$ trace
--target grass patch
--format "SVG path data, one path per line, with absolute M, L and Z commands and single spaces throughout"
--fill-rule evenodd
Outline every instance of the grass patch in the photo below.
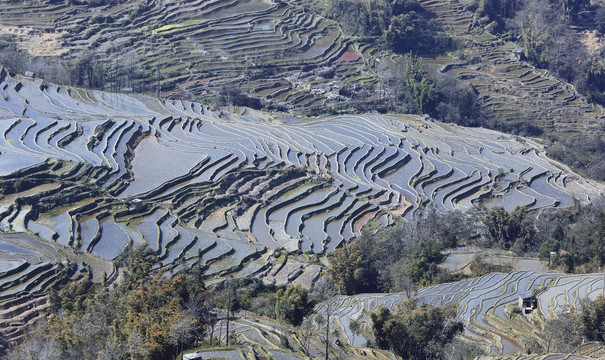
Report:
M 40 215 L 40 219 L 46 219 L 58 216 L 65 213 L 69 210 L 78 207 L 88 204 L 94 201 L 99 198 L 87 198 L 77 202 L 64 205 L 57 207 L 47 211 Z

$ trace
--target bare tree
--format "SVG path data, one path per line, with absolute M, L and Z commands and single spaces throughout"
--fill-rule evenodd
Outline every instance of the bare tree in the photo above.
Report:
M 313 326 L 312 321 L 304 321 L 301 327 L 301 345 L 307 355 L 309 355 L 309 347 L 311 338 L 313 334 Z
M 401 259 L 392 265 L 391 265 L 389 270 L 390 272 L 389 274 L 391 286 L 391 290 L 397 292 L 405 292 L 408 299 L 415 296 L 416 290 L 416 286 L 412 280 L 407 276 L 405 275 L 406 271 L 406 259 Z
M 547 341 L 546 352 L 556 351 L 557 352 L 573 352 L 577 346 L 581 344 L 583 340 L 582 333 L 582 325 L 579 315 L 575 312 L 568 313 L 564 312 L 557 315 L 557 318 L 546 322 L 543 332 L 544 337 Z
M 194 320 L 190 313 L 186 311 L 181 313 L 173 324 L 170 330 L 169 335 L 169 343 L 175 346 L 176 350 L 176 358 L 183 350 L 183 344 L 192 337 L 193 332 L 195 327 L 194 324 Z
M 108 360 L 119 359 L 124 358 L 126 350 L 123 344 L 118 342 L 114 337 L 111 337 L 98 352 L 98 360 Z
M 139 354 L 143 352 L 145 348 L 145 339 L 143 335 L 136 329 L 129 333 L 127 341 L 130 355 L 130 359 L 133 360 L 137 357 L 135 354 Z
M 326 302 L 322 313 L 316 315 L 314 319 L 319 328 L 324 327 L 323 337 L 322 339 L 325 343 L 325 359 L 328 360 L 329 358 L 330 331 L 331 326 L 330 325 L 330 318 L 333 314 L 335 310 L 335 304 L 331 301 Z
M 232 284 L 233 280 L 229 278 L 228 283 L 228 291 L 227 298 L 228 296 L 227 307 L 226 328 L 226 346 L 229 346 L 229 334 L 230 316 L 232 297 Z
M 9 354 L 8 359 L 31 360 L 41 359 L 58 360 L 62 359 L 60 348 L 56 341 L 52 338 L 37 336 L 33 336 L 19 345 Z
M 184 305 L 185 309 L 190 313 L 194 320 L 194 325 L 196 325 L 193 331 L 195 335 L 195 342 L 197 346 L 197 344 L 201 335 L 203 334 L 205 325 L 209 322 L 209 310 L 206 304 L 206 300 L 204 296 L 200 294 L 198 294 L 191 297 Z

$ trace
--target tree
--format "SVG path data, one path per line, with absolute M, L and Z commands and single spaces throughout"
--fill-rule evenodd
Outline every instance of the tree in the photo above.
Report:
M 525 206 L 518 206 L 510 213 L 514 232 L 516 233 L 516 237 L 513 246 L 514 251 L 519 254 L 532 250 L 536 250 L 537 246 L 534 240 L 535 231 L 534 220 L 529 214 Z
M 311 339 L 313 335 L 314 331 L 314 329 L 312 321 L 306 321 L 302 324 L 301 329 L 301 345 L 303 349 L 305 354 L 309 355 L 309 347 L 311 343 Z
M 391 335 L 387 331 L 387 324 L 393 316 L 388 308 L 384 307 L 380 307 L 378 312 L 370 312 L 370 318 L 372 325 L 372 329 L 374 337 L 374 341 L 376 346 L 382 349 L 388 349 L 390 346 L 389 336 Z
M 368 261 L 362 255 L 361 249 L 358 245 L 350 244 L 346 244 L 342 247 L 333 251 L 330 257 L 331 268 L 329 272 L 337 287 L 340 293 L 346 295 L 351 295 L 357 293 L 366 280 Z
M 420 3 L 415 0 L 393 0 L 390 5 L 391 5 L 391 11 L 392 15 L 396 16 L 414 11 L 418 13 L 424 13 L 426 10 L 422 7 Z
M 445 122 L 466 126 L 477 126 L 481 116 L 481 112 L 477 103 L 477 96 L 476 91 L 471 85 L 452 76 L 442 73 L 436 74 L 435 91 L 435 100 L 429 111 L 431 116 Z M 455 211 L 446 213 L 451 214 L 450 217 L 457 217 L 460 219 L 465 215 L 459 216 L 455 215 L 460 211 Z M 457 227 L 452 228 L 457 230 Z
M 238 106 L 244 106 L 256 109 L 262 109 L 262 104 L 260 100 L 256 98 L 249 97 L 247 94 L 243 93 L 240 86 L 230 84 L 221 86 L 216 96 L 215 101 L 215 106 L 227 106 L 231 105 Z
M 152 269 L 153 265 L 157 263 L 157 257 L 154 251 L 146 245 L 133 247 L 129 242 L 126 250 L 121 257 L 116 260 L 117 266 L 125 266 L 128 270 L 127 277 L 128 275 L 128 282 L 135 283 L 143 279 L 147 279 L 151 277 Z
M 412 280 L 406 274 L 406 259 L 402 259 L 392 264 L 389 268 L 390 282 L 390 290 L 396 292 L 405 292 L 407 297 L 410 298 L 414 296 L 416 292 L 416 286 Z
M 455 321 L 456 313 L 454 307 L 440 307 L 424 304 L 419 307 L 416 298 L 400 304 L 399 310 L 393 314 L 389 309 L 381 308 L 375 313 L 371 313 L 370 317 L 376 345 L 383 349 L 388 349 L 405 359 L 415 359 L 444 358 L 445 345 L 449 344 L 463 329 L 463 323 Z
M 359 320 L 351 319 L 349 325 L 349 329 L 352 333 L 353 335 L 352 344 L 354 344 L 354 337 L 360 334 L 361 334 L 361 324 Z
M 488 210 L 483 219 L 483 221 L 487 228 L 488 236 L 491 240 L 491 244 L 507 251 L 515 246 L 514 251 L 521 253 L 527 251 L 535 246 L 533 240 L 535 231 L 534 227 L 533 220 L 528 214 L 525 207 L 517 207 L 509 214 L 503 207 L 495 207 Z
M 582 323 L 579 316 L 576 312 L 564 312 L 557 315 L 557 318 L 547 321 L 545 324 L 543 332 L 545 338 L 547 342 L 546 351 L 549 352 L 554 352 L 571 353 L 583 342 L 582 329 Z
M 333 314 L 336 308 L 335 304 L 332 303 L 332 301 L 327 301 L 325 304 L 325 319 L 322 314 L 316 314 L 315 319 L 316 324 L 320 327 L 325 326 L 323 339 L 325 346 L 325 360 L 329 360 L 330 328 L 331 328 L 330 323 L 330 318 Z
M 285 321 L 295 326 L 300 325 L 306 316 L 307 316 L 313 311 L 314 303 L 313 301 L 309 300 L 308 291 L 300 285 L 298 284 L 285 289 L 281 289 L 276 293 L 275 312 L 275 317 L 280 320 Z
M 207 304 L 207 300 L 211 295 L 211 293 L 206 291 L 206 292 L 199 293 L 191 297 L 184 305 L 184 307 L 188 313 L 190 313 L 194 320 L 194 324 L 193 333 L 195 337 L 195 345 L 197 346 L 199 339 L 203 337 L 205 332 L 206 325 L 210 323 L 213 325 L 213 320 L 209 312 L 210 308 Z
M 554 238 L 548 238 L 540 247 L 538 253 L 539 258 L 544 261 L 551 260 L 551 253 L 553 252 L 557 253 L 560 249 L 560 245 L 559 240 L 558 240 Z
M 226 337 L 225 335 L 226 342 L 226 346 L 229 346 L 229 338 L 230 314 L 232 310 L 232 297 L 233 293 L 232 288 L 233 282 L 232 278 L 227 280 L 228 285 L 227 292 L 227 297 L 226 310 L 227 314 L 226 319 Z
M 582 309 L 580 317 L 583 327 L 584 336 L 589 340 L 603 342 L 605 341 L 605 296 L 601 294 L 597 297 L 595 301 L 585 301 L 582 305 Z
M 12 360 L 34 360 L 38 359 L 59 360 L 64 358 L 61 353 L 61 349 L 58 343 L 55 339 L 41 336 L 29 336 L 21 343 L 14 348 L 12 352 L 8 355 L 7 359 Z M 34 334 L 44 329 L 37 328 L 34 333 Z
M 421 58 L 408 54 L 404 56 L 403 82 L 404 81 L 406 96 L 412 101 L 415 106 L 416 113 L 422 114 L 426 111 L 425 106 L 433 100 L 434 88 L 434 83 L 431 77 L 423 68 L 423 63 Z
M 393 52 L 401 54 L 410 52 L 431 53 L 439 53 L 445 50 L 450 44 L 450 39 L 439 34 L 441 29 L 439 23 L 425 15 L 424 12 L 411 10 L 392 17 L 390 24 L 385 33 L 385 40 L 387 45 Z
M 145 356 L 145 339 L 142 333 L 136 329 L 131 330 L 127 336 L 127 340 L 128 352 L 131 360 L 137 358 Z
M 570 17 L 574 18 L 578 15 L 579 11 L 589 6 L 590 4 L 590 0 L 561 0 L 561 4 L 565 13 L 569 15 Z
M 423 246 L 413 253 L 411 257 L 407 261 L 405 268 L 405 273 L 415 284 L 422 285 L 427 285 L 432 284 L 440 271 L 437 265 L 443 261 L 444 255 L 441 254 L 442 246 L 435 241 L 430 240 L 423 243 Z
M 109 288 L 99 284 L 92 283 L 89 278 L 71 280 L 58 291 L 52 291 L 51 306 L 52 316 L 48 316 L 48 326 L 32 335 L 32 341 L 23 347 L 23 351 L 15 352 L 16 358 L 28 358 L 26 351 L 32 350 L 39 355 L 35 358 L 64 359 L 160 359 L 164 359 L 183 349 L 195 335 L 200 333 L 208 317 L 206 304 L 208 295 L 201 277 L 194 271 L 178 274 L 171 278 L 166 276 L 162 270 L 155 271 L 153 278 L 148 267 L 149 254 L 146 250 L 142 252 L 131 248 L 119 263 L 129 265 L 129 271 L 122 281 Z
M 562 13 L 558 11 L 552 6 L 550 1 L 544 0 L 533 0 L 528 2 L 523 10 L 518 13 L 515 19 L 521 31 L 526 57 L 537 66 L 543 68 L 548 66 L 549 58 L 549 49 L 555 36 L 562 33 L 564 28 L 565 20 Z
M 592 258 L 594 262 L 599 264 L 599 266 L 605 264 L 605 212 L 601 211 L 595 218 L 595 221 L 593 222 L 592 233 L 590 238 L 591 242 L 591 246 L 590 246 Z
M 185 311 L 180 314 L 173 322 L 170 328 L 169 335 L 169 343 L 175 346 L 177 357 L 183 350 L 183 345 L 186 341 L 190 339 L 194 329 L 195 319 L 189 313 Z
M 514 236 L 509 228 L 510 226 L 510 218 L 508 212 L 502 207 L 494 207 L 487 212 L 484 218 L 484 223 L 486 224 L 488 231 L 488 235 L 492 241 L 492 243 L 503 249 L 509 249 L 514 241 Z
M 181 314 L 178 297 L 174 292 L 173 284 L 169 281 L 164 281 L 161 271 L 150 281 L 141 283 L 125 298 L 125 316 L 117 320 L 120 329 L 132 340 L 128 343 L 138 344 L 141 336 L 143 340 L 142 355 L 151 358 L 161 358 L 168 349 L 164 346 L 168 343 L 171 326 Z
M 330 16 L 337 21 L 347 35 L 370 36 L 380 35 L 388 22 L 386 15 L 386 9 L 382 8 L 377 2 L 365 3 L 343 0 L 330 0 Z

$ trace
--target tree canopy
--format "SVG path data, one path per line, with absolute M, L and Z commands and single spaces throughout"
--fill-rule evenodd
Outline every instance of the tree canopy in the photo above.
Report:
M 341 294 L 350 295 L 357 293 L 363 287 L 367 280 L 367 276 L 369 271 L 368 266 L 369 266 L 367 258 L 364 257 L 359 246 L 354 244 L 347 244 L 333 251 L 330 257 L 330 262 L 331 266 L 329 273 L 332 278 L 335 282 L 338 289 Z
M 369 313 L 372 324 L 372 328 L 376 345 L 383 349 L 388 349 L 405 359 L 439 359 L 444 357 L 445 345 L 451 342 L 457 334 L 463 331 L 463 324 L 455 320 L 455 309 L 451 307 L 438 307 L 426 304 L 418 305 L 418 300 L 412 299 L 401 304 L 399 310 L 394 313 L 383 307 L 376 312 Z
M 276 318 L 280 320 L 285 321 L 295 326 L 300 325 L 307 316 L 312 313 L 315 302 L 309 299 L 308 291 L 300 285 L 295 285 L 287 288 L 278 290 L 276 294 L 275 309 Z
M 489 238 L 500 248 L 506 250 L 512 249 L 519 253 L 527 251 L 533 245 L 535 231 L 532 217 L 527 212 L 526 207 L 516 207 L 510 214 L 503 207 L 495 207 L 488 210 L 483 220 L 487 228 Z

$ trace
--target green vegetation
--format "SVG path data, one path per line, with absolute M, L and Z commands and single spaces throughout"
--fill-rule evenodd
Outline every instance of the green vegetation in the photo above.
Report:
M 429 18 L 424 12 L 418 13 L 414 11 L 410 11 L 393 17 L 385 34 L 385 41 L 389 49 L 396 53 L 418 52 L 419 53 L 439 53 L 448 48 L 448 42 L 446 37 L 439 35 L 441 28 L 438 22 Z
M 593 341 L 605 342 L 605 329 L 603 325 L 605 322 L 605 295 L 600 294 L 595 301 L 585 301 L 582 307 L 582 310 L 580 314 L 580 318 L 583 326 L 583 334 L 588 340 Z
M 388 99 L 387 103 L 379 106 L 387 106 L 382 111 L 407 112 L 419 114 L 427 113 L 433 117 L 442 121 L 455 123 L 460 125 L 471 126 L 481 125 L 484 121 L 482 112 L 478 107 L 475 90 L 467 84 L 448 75 L 441 73 L 428 73 L 421 57 L 409 53 L 394 61 L 392 65 L 384 67 L 381 71 L 381 86 L 384 90 Z M 367 99 L 364 103 L 356 103 L 361 109 L 367 111 L 372 109 Z M 370 106 L 365 110 L 362 106 Z
M 295 326 L 300 325 L 304 319 L 306 317 L 312 313 L 315 302 L 310 300 L 306 289 L 299 285 L 295 285 L 287 288 L 278 290 L 275 296 L 275 315 L 278 320 L 285 321 Z
M 151 270 L 158 258 L 147 247 L 129 249 L 118 263 L 123 265 L 123 279 L 116 287 L 107 287 L 103 284 L 93 283 L 89 278 L 69 283 L 59 291 L 51 290 L 50 297 L 51 314 L 46 324 L 31 333 L 27 340 L 15 348 L 10 358 L 20 359 L 35 351 L 40 343 L 44 343 L 50 354 L 48 358 L 67 359 L 95 358 L 107 356 L 113 359 L 166 359 L 188 348 L 198 348 L 211 345 L 217 318 L 217 311 L 232 312 L 242 309 L 263 313 L 282 322 L 297 326 L 312 312 L 315 301 L 310 299 L 307 290 L 298 285 L 285 288 L 266 287 L 259 282 L 246 279 L 226 281 L 208 290 L 204 284 L 202 269 L 198 266 L 172 276 L 162 271 Z
M 523 207 L 518 207 L 509 213 L 500 207 L 485 209 L 476 208 L 465 213 L 457 211 L 442 214 L 429 211 L 413 222 L 402 222 L 392 227 L 373 233 L 365 232 L 352 244 L 347 244 L 333 252 L 330 257 L 330 275 L 340 293 L 348 295 L 365 292 L 405 292 L 412 295 L 417 287 L 456 280 L 461 276 L 444 271 L 437 265 L 445 259 L 442 250 L 462 245 L 471 245 L 511 251 L 519 255 L 539 255 L 542 260 L 552 260 L 551 266 L 569 272 L 580 272 L 595 271 L 605 263 L 602 244 L 605 231 L 601 231 L 604 213 L 598 206 L 590 206 L 548 211 L 537 219 Z M 480 276 L 490 272 L 507 272 L 511 270 L 511 266 L 488 264 L 478 256 L 469 264 L 472 276 Z M 557 253 L 551 258 L 550 251 Z
M 363 257 L 359 246 L 352 244 L 345 244 L 344 246 L 332 252 L 330 259 L 331 266 L 329 272 L 336 285 L 337 288 L 341 294 L 350 295 L 363 291 L 364 288 L 371 286 L 368 282 L 368 260 Z
M 403 0 L 371 1 L 366 4 L 347 0 L 332 0 L 327 15 L 339 22 L 347 34 L 373 40 L 378 43 L 384 43 L 385 47 L 396 53 L 403 54 L 410 52 L 425 54 L 439 54 L 451 48 L 452 43 L 450 38 L 444 34 L 441 24 L 433 18 L 429 12 L 424 9 L 420 3 L 414 0 Z
M 551 157 L 567 164 L 571 164 L 582 173 L 590 177 L 598 179 L 605 179 L 605 163 L 603 159 L 602 151 L 605 147 L 605 143 L 602 136 L 595 135 L 591 136 L 574 137 L 560 141 L 548 147 L 547 154 Z
M 443 261 L 445 257 L 441 252 L 442 248 L 442 244 L 432 240 L 427 240 L 421 247 L 411 254 L 405 265 L 406 269 L 405 274 L 416 284 L 422 286 L 429 285 L 435 282 L 440 273 L 437 265 Z
M 603 343 L 605 340 L 605 330 L 602 325 L 605 320 L 605 296 L 599 295 L 595 300 L 583 299 L 579 311 L 563 312 L 558 314 L 556 318 L 546 322 L 544 326 L 543 335 L 547 342 L 545 351 L 552 352 L 573 353 L 580 344 L 587 341 L 597 341 Z
M 381 308 L 377 311 L 370 314 L 375 343 L 379 348 L 388 349 L 405 359 L 433 359 L 444 358 L 446 353 L 446 345 L 452 341 L 456 335 L 463 331 L 463 323 L 455 321 L 455 310 L 450 307 L 442 308 L 424 304 L 418 307 L 417 300 L 413 299 L 400 304 L 400 308 L 395 314 L 386 308 Z
M 406 55 L 404 58 L 404 64 L 403 75 L 406 98 L 411 100 L 414 106 L 415 112 L 422 115 L 426 110 L 427 104 L 434 100 L 434 84 L 429 74 L 424 71 L 421 59 Z
M 545 213 L 535 223 L 539 231 L 537 235 L 537 242 L 541 244 L 538 252 L 544 260 L 551 259 L 551 267 L 568 272 L 591 272 L 598 271 L 605 263 L 605 249 L 603 245 L 605 241 L 605 231 L 604 227 L 605 211 L 602 203 L 598 201 L 585 207 L 579 206 Z M 551 258 L 550 251 L 556 253 Z
M 152 272 L 151 268 L 157 259 L 144 247 L 131 251 L 125 260 L 124 279 L 118 286 L 112 289 L 105 288 L 102 284 L 93 284 L 89 279 L 69 284 L 50 296 L 52 313 L 46 325 L 40 329 L 14 351 L 13 355 L 16 359 L 32 351 L 39 342 L 46 343 L 49 351 L 58 359 L 95 358 L 107 353 L 110 358 L 153 359 L 163 359 L 187 346 L 197 343 L 211 320 L 208 307 L 211 293 L 207 291 L 196 267 L 190 273 L 169 277 L 162 272 Z
M 417 286 L 423 286 L 441 282 L 455 280 L 458 276 L 442 270 L 437 265 L 444 260 L 441 250 L 459 245 L 465 240 L 475 235 L 474 224 L 477 215 L 476 210 L 465 213 L 455 211 L 443 214 L 430 210 L 413 222 L 401 222 L 392 227 L 381 230 L 374 234 L 365 231 L 354 243 L 335 250 L 330 258 L 330 274 L 341 294 L 351 294 L 363 292 L 405 292 L 409 295 L 413 294 Z
M 533 244 L 535 232 L 532 218 L 524 207 L 517 207 L 510 214 L 500 207 L 496 207 L 487 211 L 484 217 L 483 221 L 487 228 L 488 239 L 490 244 L 502 249 L 507 250 L 511 249 L 517 253 L 521 254 L 526 252 L 530 249 L 535 249 L 536 244 Z
M 0 65 L 15 75 L 33 71 L 40 82 L 13 77 L 1 90 L 5 125 L 2 155 L 13 167 L 21 161 L 35 164 L 0 178 L 0 194 L 10 199 L 1 205 L 1 231 L 25 230 L 47 240 L 45 251 L 61 253 L 50 260 L 27 255 L 7 260 L 2 308 L 5 314 L 16 313 L 12 303 L 22 302 L 33 319 L 47 310 L 50 314 L 10 353 L 11 358 L 86 359 L 162 359 L 176 357 L 186 349 L 203 349 L 236 341 L 275 338 L 281 348 L 306 355 L 325 345 L 325 358 L 355 356 L 342 340 L 354 342 L 357 335 L 405 359 L 469 358 L 482 352 L 454 339 L 464 330 L 454 307 L 437 307 L 414 300 L 418 288 L 496 272 L 511 272 L 511 265 L 493 265 L 476 256 L 464 270 L 453 274 L 444 270 L 445 250 L 467 245 L 548 260 L 552 269 L 580 273 L 601 270 L 605 263 L 605 207 L 601 202 L 561 209 L 571 204 L 571 178 L 552 167 L 530 166 L 533 142 L 489 133 L 475 147 L 443 142 L 456 127 L 398 117 L 367 121 L 375 115 L 337 119 L 326 125 L 326 135 L 318 122 L 295 134 L 296 125 L 283 130 L 260 126 L 252 109 L 277 110 L 294 116 L 375 112 L 417 114 L 464 126 L 478 126 L 544 138 L 550 156 L 576 168 L 583 175 L 605 180 L 605 147 L 600 104 L 605 104 L 605 61 L 597 40 L 605 30 L 605 6 L 585 0 L 478 0 L 469 3 L 403 0 L 332 0 L 328 2 L 152 2 L 92 0 L 42 3 L 25 0 L 0 4 L 5 35 L 0 35 Z M 526 337 L 505 329 L 491 344 L 510 336 L 525 350 L 571 352 L 587 341 L 605 342 L 605 297 L 583 301 L 580 311 L 562 314 L 542 324 L 539 316 L 529 321 L 508 303 L 470 309 L 485 332 L 481 311 L 497 318 L 498 305 L 516 314 L 506 321 L 522 324 Z M 157 185 L 149 175 L 135 174 L 132 155 L 140 138 L 150 139 L 158 159 L 178 154 L 195 164 Z M 341 309 L 329 299 L 337 292 L 348 295 L 375 291 L 406 299 L 395 312 L 384 307 L 355 314 L 346 330 L 334 316 Z M 63 266 L 62 249 L 104 256 L 121 269 L 95 284 L 87 264 Z M 516 272 L 506 281 L 493 274 L 504 290 L 491 298 L 507 295 L 507 286 L 514 284 L 514 291 L 544 289 L 557 277 Z M 240 309 L 264 318 L 258 328 L 236 338 L 228 327 Z M 196 100 L 210 107 L 187 101 L 160 101 L 142 96 L 130 97 L 55 86 L 47 82 L 103 90 L 154 93 L 171 100 Z M 39 35 L 53 36 L 62 55 L 38 54 L 26 45 Z M 528 157 L 495 176 L 495 169 L 517 150 Z M 401 184 L 387 181 L 391 174 L 399 178 L 408 163 L 420 168 Z M 533 197 L 522 191 L 543 179 L 549 188 Z M 368 131 L 355 149 L 340 140 Z M 19 312 L 15 327 L 29 327 L 29 313 Z M 144 212 L 128 205 L 136 195 L 145 199 Z M 121 195 L 134 182 L 146 191 Z M 35 162 L 47 155 L 75 160 Z M 245 356 L 264 359 L 266 350 L 246 352 Z M 44 100 L 43 105 L 32 104 L 36 90 Z M 485 157 L 487 165 L 475 166 L 473 158 Z M 523 200 L 506 198 L 512 188 Z M 374 215 L 359 237 L 356 230 Z M 154 250 L 133 245 L 146 240 Z M 108 98 L 97 108 L 93 97 Z M 443 149 L 449 154 L 454 161 L 438 156 Z M 81 106 L 84 120 L 74 123 Z M 465 212 L 448 210 L 476 206 Z M 567 200 L 555 198 L 564 191 Z

